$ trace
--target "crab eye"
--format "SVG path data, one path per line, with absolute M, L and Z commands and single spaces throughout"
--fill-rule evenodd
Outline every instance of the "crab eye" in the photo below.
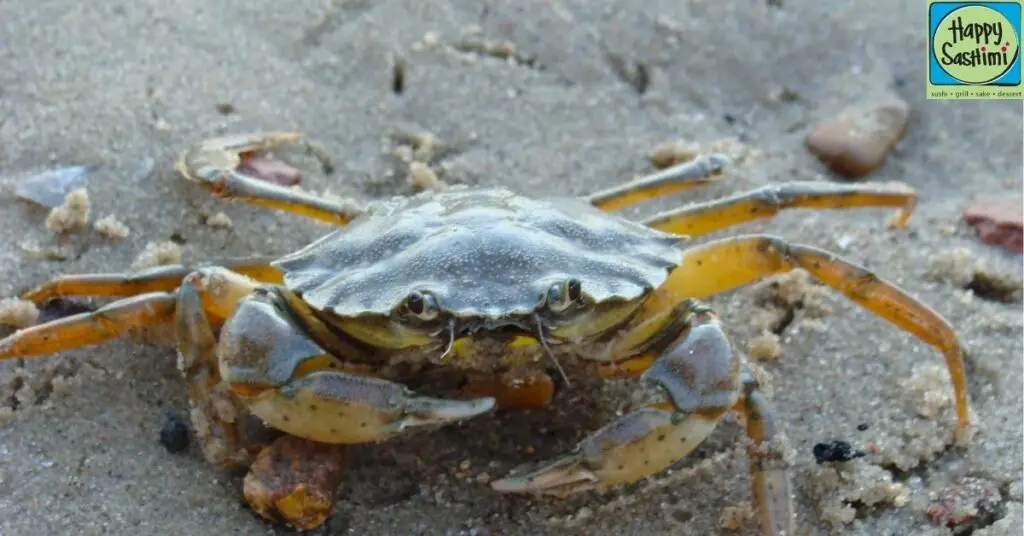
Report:
M 549 309 L 555 312 L 560 312 L 565 310 L 575 303 L 579 302 L 582 296 L 581 282 L 575 279 L 571 279 L 565 282 L 556 283 L 549 288 L 546 298 L 546 304 Z
M 421 320 L 427 321 L 432 320 L 439 315 L 439 308 L 433 295 L 421 292 L 412 292 L 406 299 L 404 305 L 406 310 L 412 315 Z

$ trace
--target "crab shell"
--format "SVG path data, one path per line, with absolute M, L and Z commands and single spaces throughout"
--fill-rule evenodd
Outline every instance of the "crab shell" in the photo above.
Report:
M 585 299 L 594 305 L 615 301 L 634 302 L 662 284 L 682 259 L 681 238 L 603 212 L 575 198 L 529 199 L 505 189 L 451 189 L 383 202 L 347 226 L 272 264 L 284 273 L 284 284 L 313 308 L 345 318 L 373 315 L 390 316 L 413 291 L 432 293 L 442 313 L 455 320 L 478 321 L 491 328 L 536 313 L 551 285 L 572 278 L 580 282 Z

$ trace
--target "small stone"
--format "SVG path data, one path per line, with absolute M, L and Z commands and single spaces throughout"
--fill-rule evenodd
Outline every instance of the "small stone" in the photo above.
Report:
M 879 105 L 846 111 L 836 118 L 821 124 L 805 138 L 805 147 L 823 163 L 839 175 L 852 179 L 864 177 L 882 165 L 888 155 L 905 134 L 909 115 L 909 106 L 902 100 L 895 99 Z
M 972 477 L 965 477 L 939 492 L 936 498 L 926 510 L 928 516 L 935 525 L 944 526 L 952 530 L 953 534 L 967 534 L 979 528 L 989 525 L 1003 514 L 1002 498 L 997 483 L 988 480 Z
M 260 452 L 243 481 L 243 494 L 247 503 L 261 516 L 269 521 L 279 522 L 284 521 L 300 531 L 309 531 L 323 526 L 327 521 L 335 504 L 344 473 L 344 458 L 345 446 L 319 443 L 292 436 L 286 435 L 278 438 L 271 445 Z
M 168 452 L 173 453 L 177 453 L 187 449 L 189 442 L 189 431 L 187 426 L 175 413 L 168 413 L 166 422 L 160 431 L 159 440 Z
M 818 464 L 829 462 L 845 462 L 857 458 L 865 456 L 864 452 L 853 448 L 848 442 L 838 440 L 825 443 L 818 443 L 813 448 L 813 454 Z
M 1019 200 L 1011 202 L 981 202 L 973 204 L 963 211 L 963 220 L 974 227 L 978 239 L 986 244 L 998 246 L 1015 253 L 1024 253 L 1024 205 Z

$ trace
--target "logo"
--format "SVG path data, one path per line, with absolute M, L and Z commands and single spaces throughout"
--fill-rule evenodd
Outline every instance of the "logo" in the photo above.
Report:
M 927 90 L 929 99 L 1024 99 L 1024 88 L 1022 84 L 1020 47 L 1021 41 L 1022 0 L 1000 2 L 956 2 L 928 1 L 928 79 Z

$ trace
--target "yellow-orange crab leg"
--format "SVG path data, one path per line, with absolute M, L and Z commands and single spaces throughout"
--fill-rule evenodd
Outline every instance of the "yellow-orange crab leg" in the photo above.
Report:
M 538 469 L 492 482 L 492 488 L 501 492 L 536 493 L 564 496 L 591 489 L 603 489 L 636 481 L 659 472 L 686 456 L 710 434 L 720 420 L 740 399 L 740 361 L 736 357 L 715 316 L 707 307 L 693 300 L 688 300 L 679 306 L 678 313 L 684 320 L 681 334 L 677 329 L 672 339 L 662 342 L 657 359 L 641 376 L 644 383 L 652 388 L 650 393 L 657 401 L 623 416 L 585 438 L 572 453 L 544 464 Z
M 790 481 L 785 462 L 772 442 L 779 434 L 776 418 L 758 384 L 745 369 L 743 375 L 743 397 L 735 408 L 744 418 L 746 432 L 752 443 L 747 449 L 751 484 L 751 493 L 763 533 L 772 536 L 781 534 L 796 535 L 795 518 Z
M 293 213 L 337 225 L 345 225 L 365 210 L 354 201 L 342 199 L 333 200 L 284 187 L 248 176 L 238 170 L 245 155 L 265 151 L 289 142 L 296 142 L 302 139 L 302 134 L 294 132 L 257 132 L 248 134 L 226 136 L 205 140 L 187 149 L 175 164 L 176 170 L 186 178 L 203 186 L 217 198 L 240 201 L 259 206 Z
M 221 379 L 216 351 L 218 345 L 210 317 L 219 318 L 218 326 L 235 309 L 240 301 L 256 290 L 257 282 L 222 269 L 210 268 L 191 273 L 181 280 L 177 295 L 175 322 L 179 369 L 185 378 L 191 407 L 190 416 L 205 458 L 214 466 L 223 469 L 247 466 L 260 447 L 246 441 L 243 420 L 247 413 L 241 401 Z
M 70 316 L 19 330 L 0 341 L 0 361 L 7 359 L 36 357 L 103 343 L 149 326 L 168 322 L 173 318 L 175 299 L 174 293 L 158 292 L 145 294 L 116 301 L 94 311 Z
M 601 210 L 610 211 L 620 209 L 647 200 L 652 199 L 710 183 L 720 179 L 729 160 L 724 156 L 716 154 L 698 156 L 694 159 L 638 179 L 589 195 L 586 200 Z
M 0 360 L 16 358 L 37 357 L 87 346 L 101 344 L 139 330 L 158 325 L 172 322 L 175 314 L 177 297 L 176 292 L 151 292 L 114 301 L 94 311 L 69 316 L 19 330 L 0 341 Z M 218 325 L 230 314 L 235 303 L 244 295 L 252 291 L 257 283 L 241 275 L 224 269 L 210 267 L 202 270 L 210 273 L 217 283 L 216 291 L 205 294 L 203 304 L 209 315 Z
M 902 183 L 881 183 L 843 184 L 824 182 L 791 182 L 761 188 L 725 198 L 697 204 L 661 213 L 645 220 L 644 224 L 663 231 L 689 236 L 698 236 L 739 224 L 771 217 L 786 209 L 838 209 L 880 207 L 895 207 L 900 209 L 888 224 L 892 227 L 903 227 L 915 207 L 917 198 L 913 189 Z
M 344 360 L 355 356 L 333 355 L 323 348 L 333 346 L 312 339 L 301 323 L 318 322 L 310 318 L 298 318 L 284 294 L 285 290 L 275 287 L 259 290 L 241 301 L 220 332 L 218 346 L 221 377 L 244 402 L 252 413 L 274 428 L 289 434 L 324 443 L 347 444 L 381 441 L 400 434 L 410 428 L 443 425 L 474 417 L 493 409 L 496 400 L 490 397 L 462 400 L 435 398 L 419 394 L 400 384 L 346 370 Z
M 222 267 L 260 282 L 267 283 L 280 283 L 283 275 L 269 264 L 271 257 L 229 260 L 222 262 L 205 262 L 202 266 L 190 267 L 178 264 L 158 266 L 136 272 L 93 274 L 72 274 L 59 276 L 24 293 L 21 297 L 40 305 L 51 299 L 65 297 L 127 297 L 145 293 L 158 292 L 171 292 L 178 287 L 185 276 L 194 271 L 206 267 Z
M 802 268 L 826 285 L 842 293 L 851 300 L 942 352 L 949 370 L 954 393 L 958 438 L 964 438 L 969 425 L 969 404 L 962 347 L 952 326 L 934 310 L 868 270 L 829 252 L 808 245 L 792 244 L 779 237 L 767 235 L 745 235 L 710 242 L 686 251 L 681 266 L 674 270 L 668 279 L 645 305 L 646 313 L 652 317 L 664 315 L 678 301 L 689 297 L 704 298 L 752 283 L 767 276 L 783 273 Z

